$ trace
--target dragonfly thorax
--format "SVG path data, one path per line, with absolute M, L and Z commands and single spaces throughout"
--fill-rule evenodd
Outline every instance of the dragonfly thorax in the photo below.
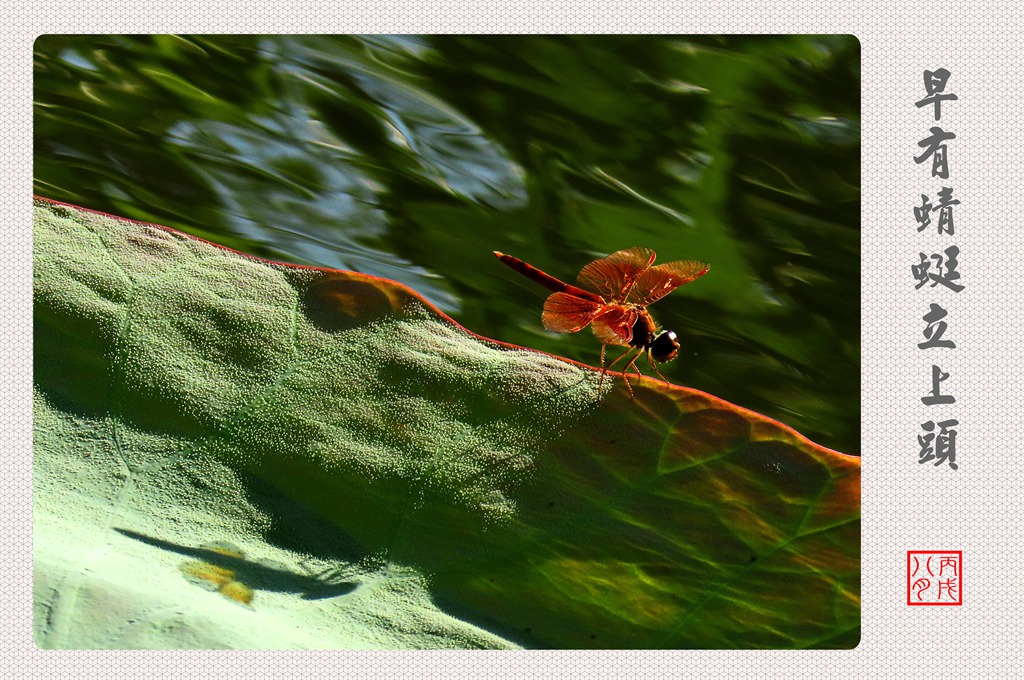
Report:
M 634 347 L 647 349 L 654 340 L 657 328 L 655 323 L 650 315 L 645 309 L 639 308 L 633 308 L 639 313 L 633 326 L 630 340 L 628 344 Z

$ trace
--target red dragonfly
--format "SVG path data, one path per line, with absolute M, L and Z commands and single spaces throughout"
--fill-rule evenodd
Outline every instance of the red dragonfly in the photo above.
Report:
M 640 375 L 635 361 L 645 353 L 652 368 L 660 377 L 668 382 L 656 366 L 676 357 L 679 345 L 674 332 L 660 330 L 646 308 L 678 287 L 692 281 L 708 272 L 711 265 L 700 261 L 684 260 L 653 266 L 655 252 L 649 248 L 635 247 L 614 253 L 585 265 L 577 278 L 575 286 L 562 282 L 518 258 L 493 251 L 502 263 L 553 291 L 544 303 L 542 322 L 546 329 L 561 333 L 577 332 L 589 325 L 601 344 L 601 385 L 605 372 L 626 356 L 637 350 L 622 372 L 632 399 L 633 392 L 626 374 L 631 367 Z M 627 346 L 627 350 L 608 365 L 604 365 L 606 345 Z

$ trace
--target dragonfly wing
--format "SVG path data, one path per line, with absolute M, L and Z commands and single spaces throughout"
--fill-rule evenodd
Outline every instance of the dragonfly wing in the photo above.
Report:
M 565 333 L 579 331 L 592 321 L 603 305 L 595 301 L 582 298 L 562 292 L 555 292 L 546 299 L 543 310 L 542 321 L 545 328 L 551 331 Z
M 649 248 L 635 247 L 616 252 L 606 257 L 591 262 L 584 267 L 577 278 L 577 285 L 581 288 L 599 293 L 608 301 L 621 301 L 632 283 L 647 270 L 649 269 L 655 258 L 655 252 Z
M 603 344 L 628 345 L 632 338 L 633 328 L 638 316 L 638 311 L 621 305 L 608 305 L 598 314 L 594 317 L 592 329 L 595 335 Z
M 645 307 L 660 299 L 680 286 L 690 282 L 707 273 L 710 267 L 706 262 L 688 260 L 671 262 L 648 268 L 637 279 L 624 301 Z

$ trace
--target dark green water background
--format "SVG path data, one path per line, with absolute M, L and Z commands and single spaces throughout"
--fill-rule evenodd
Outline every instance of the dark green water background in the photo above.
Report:
M 655 319 L 677 332 L 683 347 L 679 359 L 661 368 L 673 382 L 703 390 L 782 421 L 823 445 L 859 454 L 860 48 L 851 36 L 446 36 L 442 37 L 46 36 L 37 39 L 35 58 L 35 192 L 45 197 L 176 228 L 247 253 L 294 263 L 355 270 L 402 281 L 478 334 L 597 364 L 599 345 L 589 332 L 559 336 L 542 330 L 539 314 L 547 291 L 502 266 L 490 252 L 502 249 L 570 282 L 591 259 L 631 246 L 653 247 L 661 260 L 706 259 L 711 273 L 651 306 Z

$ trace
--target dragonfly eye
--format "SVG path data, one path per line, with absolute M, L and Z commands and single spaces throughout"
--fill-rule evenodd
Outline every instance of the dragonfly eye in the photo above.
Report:
M 673 331 L 662 331 L 653 341 L 650 345 L 649 350 L 652 358 L 659 363 L 663 363 L 671 360 L 675 358 L 680 346 Z

